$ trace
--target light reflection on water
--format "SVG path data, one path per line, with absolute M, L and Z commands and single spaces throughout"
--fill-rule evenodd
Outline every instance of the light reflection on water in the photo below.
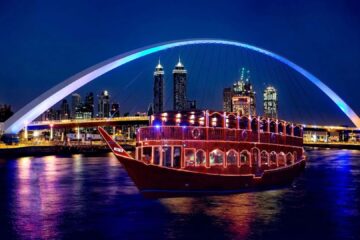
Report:
M 360 190 L 360 152 L 344 150 L 308 150 L 309 160 L 305 173 L 296 180 L 293 186 L 281 189 L 224 196 L 213 196 L 192 198 L 148 199 L 143 198 L 116 159 L 112 154 L 94 157 L 81 155 L 68 156 L 28 157 L 4 160 L 0 158 L 0 227 L 1 239 L 12 238 L 28 239 L 79 238 L 108 238 L 155 239 L 170 238 L 193 239 L 235 239 L 343 239 L 355 239 L 360 233 Z

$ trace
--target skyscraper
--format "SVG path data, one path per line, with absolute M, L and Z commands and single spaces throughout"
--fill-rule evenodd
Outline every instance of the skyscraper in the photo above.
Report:
M 250 71 L 245 68 L 242 68 L 240 77 L 239 81 L 235 82 L 231 88 L 225 88 L 223 91 L 223 105 L 224 111 L 229 112 L 235 112 L 241 115 L 256 115 L 256 98 L 255 100 L 256 95 L 252 85 L 250 81 Z
M 160 59 L 159 62 L 155 69 L 154 76 L 154 84 L 153 91 L 154 97 L 153 101 L 154 111 L 156 113 L 160 113 L 164 111 L 164 71 L 162 66 L 160 63 Z
M 228 87 L 229 88 L 224 88 L 223 93 L 223 110 L 226 112 L 232 112 L 232 99 L 233 93 L 232 88 Z
M 11 106 L 9 105 L 3 104 L 5 105 L 0 104 L 0 122 L 4 122 L 13 115 L 13 113 L 11 109 Z
M 263 101 L 264 107 L 264 116 L 270 118 L 277 118 L 278 116 L 278 99 L 277 90 L 272 86 L 268 86 L 264 91 L 263 98 L 264 96 L 264 103 Z
M 85 99 L 85 103 L 84 103 L 86 110 L 86 112 L 91 113 L 91 118 L 95 117 L 94 116 L 94 94 L 91 92 L 90 92 L 86 95 Z
M 180 57 L 179 60 L 173 71 L 173 110 L 178 111 L 182 111 L 186 109 L 187 105 L 186 94 L 186 90 L 187 72 L 184 67 L 184 66 L 181 62 Z
M 66 99 L 63 99 L 60 107 L 60 119 L 62 120 L 71 118 L 70 117 L 70 110 L 69 105 Z
M 110 115 L 110 96 L 107 90 L 104 90 L 100 95 L 98 101 L 98 115 L 99 117 L 103 117 L 108 118 Z
M 82 106 L 80 106 L 81 104 L 81 96 L 79 94 L 75 93 L 73 94 L 72 94 L 71 111 L 71 118 L 75 118 L 76 113 L 77 109 L 78 108 Z

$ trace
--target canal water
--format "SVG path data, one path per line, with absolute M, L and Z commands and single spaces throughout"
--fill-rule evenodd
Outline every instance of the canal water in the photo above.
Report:
M 197 197 L 198 198 L 144 199 L 121 166 L 111 154 L 96 157 L 80 155 L 64 156 L 26 157 L 15 159 L 0 159 L 0 239 L 306 239 L 360 239 L 360 151 L 340 150 L 307 150 L 309 160 L 305 172 L 288 188 L 223 196 Z

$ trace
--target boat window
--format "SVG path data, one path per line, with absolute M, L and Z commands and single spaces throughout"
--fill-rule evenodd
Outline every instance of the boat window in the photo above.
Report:
M 291 153 L 288 153 L 286 156 L 286 163 L 287 165 L 291 165 L 293 161 L 293 157 Z
M 262 151 L 261 154 L 261 164 L 262 166 L 267 165 L 268 165 L 269 157 L 267 152 L 266 151 Z
M 251 152 L 252 152 L 252 159 L 251 166 L 255 167 L 259 166 L 259 156 L 260 154 L 259 149 L 255 148 L 253 148 Z
M 163 166 L 170 167 L 171 167 L 171 147 L 164 147 L 162 148 L 163 156 Z
M 249 165 L 250 157 L 250 155 L 248 151 L 242 151 L 240 155 L 240 164 L 243 165 Z
M 271 152 L 270 155 L 270 165 L 275 165 L 276 167 L 277 163 L 277 157 L 276 152 Z
M 223 165 L 224 158 L 224 154 L 221 150 L 217 149 L 213 150 L 210 154 L 210 165 Z
M 291 136 L 292 128 L 293 127 L 289 124 L 287 125 L 286 126 L 286 134 L 290 136 Z
M 173 150 L 174 148 L 173 153 L 173 166 L 176 168 L 180 168 L 181 166 L 181 147 L 174 147 Z
M 206 164 L 206 156 L 205 151 L 201 150 L 198 150 L 196 153 L 196 165 L 199 166 L 205 166 Z
M 273 121 L 271 121 L 270 124 L 270 132 L 275 133 L 276 133 L 276 123 Z
M 229 128 L 236 128 L 237 126 L 237 116 L 232 114 L 229 114 L 226 119 L 226 127 Z
M 240 129 L 248 129 L 248 121 L 249 121 L 247 117 L 241 117 L 240 122 Z
M 251 122 L 251 130 L 254 132 L 258 132 L 258 122 L 256 118 L 254 118 Z
M 278 125 L 278 132 L 279 134 L 283 134 L 284 128 L 283 124 L 281 121 Z
M 195 166 L 195 153 L 194 149 L 185 149 L 185 167 L 191 166 Z
M 282 152 L 281 151 L 278 155 L 278 166 L 285 166 L 285 154 Z
M 236 166 L 237 165 L 237 161 L 238 155 L 236 151 L 232 150 L 231 150 L 227 152 L 227 166 L 234 165 Z
M 266 119 L 262 119 L 264 120 L 261 120 L 260 125 L 261 132 L 267 132 L 268 130 L 268 121 Z
M 160 164 L 160 148 L 158 147 L 154 147 L 154 157 L 153 164 L 158 165 Z
M 152 147 L 143 147 L 143 151 L 141 160 L 145 162 L 149 163 L 151 162 L 152 154 Z
M 301 130 L 299 126 L 296 126 L 294 129 L 294 136 L 301 137 Z

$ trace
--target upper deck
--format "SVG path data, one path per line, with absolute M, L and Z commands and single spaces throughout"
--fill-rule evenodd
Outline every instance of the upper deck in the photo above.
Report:
M 200 141 L 235 142 L 244 142 L 255 143 L 274 144 L 294 146 L 302 146 L 303 142 L 302 135 L 302 126 L 281 120 L 249 116 L 240 116 L 234 113 L 201 111 L 195 111 L 191 112 L 167 112 L 151 116 L 151 126 L 138 129 L 137 142 L 155 142 L 160 140 L 177 141 Z

